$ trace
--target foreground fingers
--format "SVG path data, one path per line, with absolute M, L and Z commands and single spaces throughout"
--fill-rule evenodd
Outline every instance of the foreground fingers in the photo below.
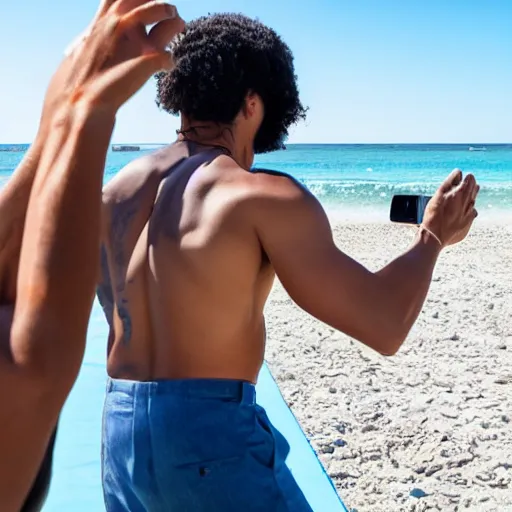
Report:
M 101 0 L 97 10 L 92 20 L 91 25 L 92 26 L 98 19 L 104 15 L 105 15 L 112 5 L 116 0 Z
M 93 18 L 85 30 L 78 35 L 64 50 L 64 55 L 67 57 L 90 35 L 93 28 L 100 18 L 106 14 L 108 10 L 111 6 L 116 0 L 102 0 L 99 5 L 97 10 Z
M 70 61 L 71 67 L 68 78 L 71 103 L 83 101 L 92 105 L 103 105 L 114 110 L 118 108 L 130 97 L 156 72 L 170 70 L 174 64 L 171 54 L 165 50 L 171 39 L 184 28 L 184 22 L 178 15 L 176 7 L 166 2 L 142 0 L 103 0 L 97 15 L 85 33 L 80 36 Z M 154 25 L 150 33 L 146 32 L 146 25 Z
M 172 68 L 173 62 L 171 54 L 167 52 L 154 52 L 156 53 L 143 55 L 120 63 L 114 67 L 106 70 L 89 85 L 89 97 L 97 99 L 101 103 L 119 106 L 130 97 L 137 92 L 140 88 L 151 76 L 160 71 L 167 71 Z M 115 86 L 116 83 L 124 85 L 120 88 Z
M 124 14 L 121 20 L 122 25 L 126 26 L 138 24 L 145 25 L 149 25 L 168 19 L 173 19 L 178 16 L 176 7 L 171 4 L 157 0 L 145 3 Z
M 185 22 L 179 17 L 176 18 L 165 20 L 157 24 L 149 31 L 148 38 L 151 45 L 158 50 L 164 50 L 175 36 L 183 31 L 185 27 Z
M 114 12 L 120 16 L 126 14 L 143 5 L 151 2 L 153 0 L 103 0 L 109 2 L 111 7 Z
M 159 0 L 152 1 L 142 0 L 103 0 L 100 5 L 93 19 L 87 28 L 72 41 L 64 51 L 65 56 L 68 56 L 80 46 L 91 33 L 95 25 L 109 10 L 113 5 L 116 12 L 114 15 L 120 18 L 119 28 L 126 28 L 132 25 L 139 24 L 143 26 L 150 25 L 166 20 L 178 20 L 180 23 L 167 23 L 164 27 L 160 27 L 155 32 L 155 36 L 151 38 L 150 42 L 158 48 L 163 49 L 174 36 L 184 28 L 184 22 L 179 16 L 175 6 L 166 2 Z M 164 44 L 160 43 L 167 38 Z

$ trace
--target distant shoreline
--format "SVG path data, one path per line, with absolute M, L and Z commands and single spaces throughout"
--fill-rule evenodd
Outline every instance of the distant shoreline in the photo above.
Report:
M 387 142 L 371 143 L 367 142 L 363 143 L 343 143 L 287 143 L 287 147 L 305 146 L 312 147 L 316 146 L 323 147 L 327 146 L 348 147 L 393 147 L 391 146 L 404 147 L 410 146 L 417 147 L 504 147 L 508 147 L 512 148 L 512 142 L 452 142 L 420 142 L 416 143 L 410 142 Z M 111 142 L 114 146 L 123 145 L 154 146 L 167 146 L 173 142 L 148 142 L 144 143 L 134 142 Z M 0 147 L 5 147 L 28 146 L 32 143 L 0 143 Z

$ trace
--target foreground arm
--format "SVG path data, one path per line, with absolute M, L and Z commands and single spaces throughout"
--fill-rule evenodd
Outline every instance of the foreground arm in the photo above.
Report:
M 18 296 L 12 333 L 12 358 L 17 367 L 36 377 L 40 374 L 45 382 L 67 394 L 77 372 L 82 358 L 89 315 L 92 304 L 97 273 L 97 255 L 99 251 L 102 177 L 107 150 L 114 124 L 114 114 L 79 108 L 69 108 L 55 124 L 45 148 L 31 194 L 20 260 L 20 271 L 18 281 Z M 52 396 L 58 404 L 64 398 L 52 392 Z M 43 377 L 52 374 L 51 382 Z
M 382 354 L 392 355 L 399 349 L 420 312 L 430 285 L 432 275 L 441 247 L 434 237 L 426 231 L 422 231 L 409 250 L 378 272 L 371 272 L 338 249 L 335 245 L 327 216 L 314 196 L 289 179 L 281 183 L 283 189 L 277 192 L 277 197 L 267 200 L 267 204 L 258 209 L 257 231 L 264 249 L 271 261 L 281 282 L 292 298 L 299 306 L 320 320 L 362 342 Z
M 8 183 L 0 191 L 0 308 L 14 304 L 17 273 L 26 212 L 32 185 L 43 147 L 44 136 L 38 136 L 27 152 Z
M 71 61 L 64 61 L 53 76 L 45 95 L 39 127 L 35 139 L 10 179 L 0 192 L 0 306 L 5 311 L 12 308 L 16 299 L 16 286 L 21 246 L 28 204 L 33 183 L 43 150 L 48 140 L 55 110 L 58 109 L 63 99 L 66 83 L 70 75 Z M 5 340 L 5 335 L 0 341 L 0 346 Z
M 92 304 L 97 267 L 96 263 L 99 244 L 99 217 L 104 160 L 113 124 L 113 118 L 79 112 L 68 112 L 64 122 L 55 127 L 43 153 L 30 198 L 20 260 L 17 299 L 10 339 L 12 364 L 3 371 L 2 380 L 13 387 L 13 400 L 2 400 L 1 420 L 2 424 L 2 459 L 0 467 L 2 510 L 18 510 L 42 458 L 62 405 L 77 375 L 83 355 L 88 318 Z
M 83 355 L 89 315 L 92 305 L 97 277 L 100 236 L 101 192 L 104 164 L 117 110 L 157 71 L 171 68 L 172 61 L 165 48 L 169 40 L 184 26 L 173 6 L 141 0 L 104 0 L 89 38 L 61 65 L 61 71 L 66 69 L 59 108 L 53 110 L 50 134 L 43 150 L 30 195 L 22 241 L 14 316 L 11 330 L 9 359 L 0 358 L 0 388 L 9 390 L 9 394 L 2 395 L 0 411 L 0 502 L 5 512 L 19 510 L 40 463 L 64 401 L 77 375 Z M 140 29 L 141 25 L 155 24 L 150 33 Z
M 10 360 L 10 333 L 16 296 L 16 285 L 21 245 L 28 202 L 32 185 L 43 147 L 42 140 L 39 136 L 29 149 L 9 181 L 0 191 L 0 372 L 3 370 L 1 361 Z

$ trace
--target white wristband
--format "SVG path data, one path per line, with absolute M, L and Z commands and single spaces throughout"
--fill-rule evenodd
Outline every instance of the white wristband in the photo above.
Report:
M 423 231 L 427 232 L 427 233 L 435 239 L 442 248 L 443 246 L 443 244 L 439 237 L 429 229 L 422 225 L 420 227 L 420 232 Z

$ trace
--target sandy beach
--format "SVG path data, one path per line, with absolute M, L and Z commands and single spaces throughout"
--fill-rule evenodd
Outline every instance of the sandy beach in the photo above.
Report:
M 491 225 L 479 222 L 465 242 L 444 251 L 439 261 L 424 309 L 404 345 L 396 356 L 386 359 L 310 317 L 293 304 L 279 283 L 275 286 L 267 308 L 268 347 L 267 359 L 284 395 L 313 444 L 349 510 L 366 511 L 512 511 L 512 229 L 510 225 Z M 406 248 L 414 236 L 414 229 L 402 226 L 358 224 L 346 225 L 334 224 L 336 243 L 346 252 L 375 271 Z

